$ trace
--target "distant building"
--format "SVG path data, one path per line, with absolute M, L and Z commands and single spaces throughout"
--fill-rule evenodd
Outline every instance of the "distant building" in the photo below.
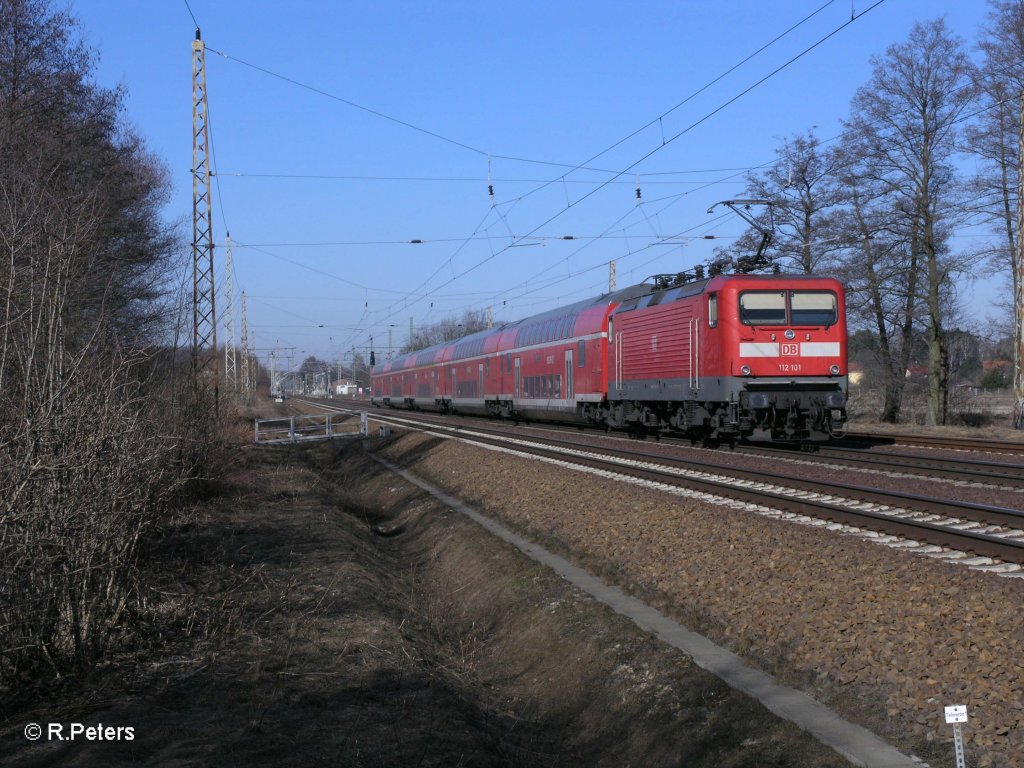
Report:
M 1011 361 L 1002 359 L 998 359 L 994 360 L 982 360 L 982 370 L 986 373 L 994 369 L 1002 369 L 1009 368 Z
M 335 394 L 344 396 L 355 395 L 358 388 L 356 382 L 349 380 L 344 380 L 335 382 Z
M 929 372 L 929 367 L 925 364 L 910 364 L 906 370 L 905 378 L 926 377 Z

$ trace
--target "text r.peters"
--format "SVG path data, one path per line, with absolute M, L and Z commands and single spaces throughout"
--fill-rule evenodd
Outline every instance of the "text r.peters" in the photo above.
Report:
M 101 723 L 94 726 L 87 726 L 81 723 L 71 723 L 67 725 L 67 732 L 65 732 L 65 724 L 57 723 L 48 723 L 47 736 L 49 741 L 60 740 L 70 740 L 83 739 L 89 741 L 133 741 L 135 737 L 133 726 L 105 726 Z

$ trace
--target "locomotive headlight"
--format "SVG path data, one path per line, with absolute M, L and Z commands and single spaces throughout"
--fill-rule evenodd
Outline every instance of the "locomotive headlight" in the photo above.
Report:
M 830 374 L 834 376 L 839 375 L 840 371 L 840 365 L 833 364 L 829 369 Z
M 740 372 L 742 376 L 749 376 L 751 373 L 751 369 L 749 365 L 744 365 L 740 367 Z

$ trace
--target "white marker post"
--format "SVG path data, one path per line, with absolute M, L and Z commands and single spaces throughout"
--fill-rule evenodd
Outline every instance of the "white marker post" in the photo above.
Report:
M 961 724 L 968 721 L 966 705 L 945 706 L 945 719 L 948 724 L 953 724 L 956 761 L 957 768 L 966 768 L 965 760 Z

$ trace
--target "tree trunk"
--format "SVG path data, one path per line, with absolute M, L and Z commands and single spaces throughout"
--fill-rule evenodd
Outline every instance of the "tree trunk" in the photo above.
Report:
M 1024 430 L 1024 246 L 1024 239 L 1021 235 L 1024 231 L 1024 169 L 1020 169 L 1018 175 L 1017 228 L 1017 238 L 1018 252 L 1012 253 L 1011 257 L 1017 265 L 1014 276 L 1014 428 Z M 1018 135 L 1018 161 L 1024 166 L 1024 90 L 1021 94 L 1021 118 Z

